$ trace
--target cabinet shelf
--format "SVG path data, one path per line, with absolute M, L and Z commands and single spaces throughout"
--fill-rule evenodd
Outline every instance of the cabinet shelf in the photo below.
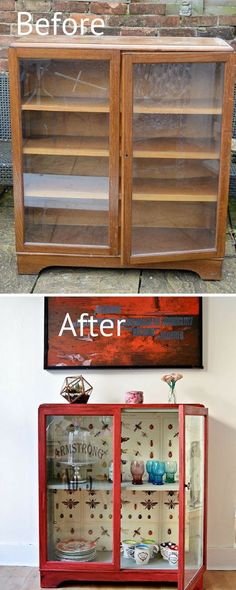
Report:
M 130 482 L 121 482 L 121 489 L 126 490 L 136 491 L 143 492 L 149 491 L 158 492 L 175 491 L 179 491 L 179 482 L 177 481 L 174 483 L 170 484 L 156 485 L 145 482 L 141 485 L 134 485 Z M 67 490 L 76 491 L 80 489 L 83 490 L 90 490 L 90 486 L 89 482 L 78 484 L 77 490 L 73 487 L 73 483 L 69 489 L 67 484 L 61 483 L 51 483 L 47 485 L 48 489 L 57 490 Z M 113 490 L 113 483 L 106 481 L 96 481 L 96 480 L 92 482 L 91 490 Z
M 107 99 L 89 98 L 70 98 L 58 97 L 56 98 L 44 97 L 43 96 L 38 98 L 36 97 L 26 100 L 22 101 L 22 111 L 41 111 L 64 112 L 87 112 L 108 113 L 110 109 L 109 108 L 109 103 Z
M 133 200 L 138 201 L 170 201 L 203 202 L 216 202 L 218 190 L 217 180 L 213 178 L 206 179 L 198 178 L 186 179 L 188 180 L 180 179 L 173 180 L 167 179 L 147 179 L 135 178 L 133 182 Z
M 107 137 L 92 137 L 62 136 L 48 137 L 29 138 L 23 141 L 23 154 L 36 154 L 59 155 L 98 156 L 105 157 L 109 157 L 109 142 Z
M 163 101 L 158 103 L 158 99 L 154 101 L 147 99 L 134 99 L 134 113 L 147 114 L 183 114 L 198 115 L 196 114 L 207 115 L 211 114 L 214 115 L 222 115 L 222 109 L 220 103 L 216 103 L 210 106 L 206 100 L 192 100 L 186 101 L 185 105 L 182 100 L 177 100 L 170 103 L 163 103 Z
M 179 139 L 171 138 L 152 138 L 148 139 L 134 140 L 134 145 L 133 154 L 134 158 L 163 158 L 178 159 L 182 158 L 187 159 L 202 159 L 200 160 L 209 159 L 219 159 L 219 149 L 217 145 L 214 141 L 207 141 L 205 140 L 194 142 L 184 138 Z
M 72 208 L 76 208 L 81 206 L 81 200 L 87 200 L 92 201 L 103 200 L 107 200 L 106 209 L 108 209 L 109 181 L 108 177 L 88 176 L 78 176 L 43 174 L 34 174 L 26 173 L 24 176 L 24 183 L 25 205 L 39 207 L 45 206 L 49 207 Z

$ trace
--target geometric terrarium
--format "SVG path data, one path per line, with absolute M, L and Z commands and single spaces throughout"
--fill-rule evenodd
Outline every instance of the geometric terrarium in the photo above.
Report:
M 63 384 L 60 394 L 70 403 L 87 403 L 88 400 L 92 392 L 93 388 L 86 380 L 81 374 L 80 376 L 66 377 Z

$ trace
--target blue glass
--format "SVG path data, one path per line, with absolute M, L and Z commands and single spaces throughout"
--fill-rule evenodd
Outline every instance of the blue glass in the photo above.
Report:
M 149 476 L 149 482 L 152 483 L 153 483 L 153 462 L 152 460 L 148 460 L 146 463 L 146 470 Z
M 160 461 L 153 461 L 153 465 L 152 472 L 154 477 L 153 482 L 156 485 L 163 485 L 163 478 L 165 471 L 165 463 Z

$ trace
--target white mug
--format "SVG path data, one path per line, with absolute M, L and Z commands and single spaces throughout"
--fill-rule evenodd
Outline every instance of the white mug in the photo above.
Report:
M 178 565 L 178 551 L 176 550 L 171 550 L 171 548 L 169 551 L 169 555 L 168 560 L 171 565 Z
M 137 544 L 135 541 L 131 540 L 126 540 L 122 542 L 122 546 L 121 551 L 123 551 L 124 554 L 124 558 L 128 559 L 130 558 L 134 558 L 134 554 L 135 548 Z
M 136 562 L 137 565 L 147 565 L 150 559 L 151 555 L 151 548 L 147 545 L 141 543 L 137 545 L 136 546 L 134 550 L 134 558 Z
M 157 543 L 154 540 L 150 539 L 142 539 L 142 541 L 141 543 L 148 546 L 150 549 L 150 557 L 151 559 L 154 558 L 155 554 L 157 554 L 159 551 L 159 547 Z

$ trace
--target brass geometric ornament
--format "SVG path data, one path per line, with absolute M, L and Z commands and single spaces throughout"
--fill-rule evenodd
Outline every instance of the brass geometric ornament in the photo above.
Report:
M 87 403 L 88 400 L 93 390 L 93 388 L 86 380 L 82 375 L 77 376 L 69 377 L 65 378 L 60 394 L 70 403 Z

